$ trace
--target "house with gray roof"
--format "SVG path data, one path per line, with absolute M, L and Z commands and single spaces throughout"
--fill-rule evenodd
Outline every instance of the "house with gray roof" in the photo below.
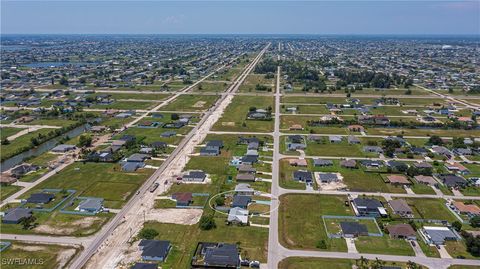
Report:
M 314 166 L 316 167 L 320 167 L 331 166 L 333 165 L 333 161 L 332 160 L 320 159 L 313 159 Z
M 456 232 L 451 228 L 447 227 L 429 226 L 424 226 L 420 231 L 420 233 L 427 244 L 430 244 L 441 245 L 445 244 L 445 241 L 456 241 L 461 239 L 457 232 Z
M 146 240 L 144 239 L 140 241 L 139 245 L 139 249 L 142 251 L 141 256 L 143 260 L 148 261 L 156 261 L 161 262 L 165 261 L 171 248 L 171 246 L 170 241 L 162 240 Z
M 80 203 L 78 207 L 78 210 L 82 212 L 97 213 L 103 210 L 103 203 L 104 199 L 102 198 L 90 198 L 90 197 L 85 199 L 81 202 Z
M 52 152 L 59 153 L 63 153 L 76 149 L 76 146 L 74 145 L 61 144 L 51 149 Z
M 27 208 L 23 208 L 17 207 L 7 211 L 5 215 L 2 218 L 2 223 L 9 224 L 16 224 L 20 223 L 23 219 L 32 216 L 32 210 Z

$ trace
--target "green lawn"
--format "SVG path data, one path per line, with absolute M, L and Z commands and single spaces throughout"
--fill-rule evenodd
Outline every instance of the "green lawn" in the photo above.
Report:
M 19 186 L 8 185 L 10 186 L 1 186 L 0 189 L 1 189 L 0 194 L 0 200 L 2 200 L 2 201 L 7 198 L 21 189 L 23 188 Z
M 90 107 L 90 108 L 99 109 L 110 109 L 131 110 L 145 110 L 153 107 L 159 104 L 154 100 L 150 102 L 138 101 L 115 101 L 111 104 L 105 104 L 107 105 L 100 104 L 96 104 Z
M 168 111 L 183 111 L 194 112 L 205 111 L 209 109 L 215 102 L 219 96 L 217 95 L 182 95 L 177 97 L 174 101 L 165 106 L 161 108 L 161 110 Z
M 416 218 L 431 219 L 442 220 L 446 220 L 450 222 L 450 223 L 458 219 L 447 209 L 445 204 L 445 200 L 441 199 L 413 198 L 405 198 L 405 200 L 413 210 L 414 215 Z
M 8 137 L 18 133 L 21 131 L 25 129 L 26 128 L 19 128 L 7 127 L 3 127 L 1 128 L 0 129 L 0 140 L 3 140 Z
M 322 215 L 353 215 L 353 211 L 349 206 L 345 206 L 344 203 L 347 197 L 345 196 L 311 195 L 295 194 L 290 194 L 280 196 L 279 221 L 279 229 L 280 241 L 283 246 L 294 249 L 306 249 L 319 250 L 316 246 L 321 239 L 327 242 L 327 250 L 332 251 L 346 251 L 347 249 L 344 239 L 329 239 L 326 234 L 322 219 Z
M 404 240 L 396 239 L 391 239 L 387 234 L 382 237 L 364 236 L 359 237 L 355 240 L 355 244 L 357 249 L 360 253 L 385 254 L 390 255 L 397 255 L 414 256 L 415 254 L 412 248 L 408 242 Z
M 12 141 L 7 145 L 2 145 L 1 147 L 0 156 L 2 159 L 11 157 L 20 152 L 17 152 L 22 148 L 30 146 L 32 137 L 37 137 L 39 134 L 44 135 L 48 134 L 50 132 L 55 129 L 41 129 L 21 136 Z
M 230 104 L 226 109 L 222 116 L 213 127 L 212 129 L 218 131 L 228 131 L 261 132 L 269 132 L 273 131 L 274 120 L 247 120 L 246 118 L 250 107 L 255 107 L 258 109 L 265 109 L 269 107 L 273 107 L 273 97 L 259 96 L 235 96 Z M 245 126 L 241 126 L 244 124 L 245 122 Z

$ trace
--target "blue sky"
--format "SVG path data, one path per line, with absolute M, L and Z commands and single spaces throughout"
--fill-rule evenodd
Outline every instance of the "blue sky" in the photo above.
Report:
M 43 1 L 1 0 L 1 33 L 6 34 L 18 33 L 49 34 L 71 33 L 78 34 L 203 34 L 283 34 L 451 34 L 480 34 L 480 1 L 444 1 L 429 0 L 425 1 L 400 1 L 388 0 L 366 1 L 357 0 L 351 1 L 263 1 L 179 1 L 173 2 L 161 1 Z

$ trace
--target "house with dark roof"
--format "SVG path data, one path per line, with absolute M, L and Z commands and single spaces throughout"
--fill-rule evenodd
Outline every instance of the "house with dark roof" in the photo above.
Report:
M 322 183 L 327 183 L 336 182 L 340 181 L 340 179 L 337 174 L 338 173 L 318 173 L 318 180 Z
M 27 208 L 23 208 L 17 207 L 7 211 L 5 215 L 2 218 L 2 223 L 9 224 L 16 224 L 20 223 L 23 219 L 32 216 L 32 210 Z
M 376 169 L 384 166 L 384 163 L 382 161 L 378 160 L 361 160 L 360 163 L 363 166 L 370 169 Z
M 237 207 L 244 209 L 247 209 L 248 205 L 251 201 L 252 200 L 251 196 L 245 195 L 235 195 L 233 198 L 233 200 L 231 206 L 232 208 Z
M 138 169 L 143 167 L 146 165 L 142 162 L 125 162 L 124 164 L 123 162 L 121 169 L 125 172 L 134 172 Z
M 364 146 L 363 149 L 364 152 L 371 153 L 383 153 L 383 149 L 381 147 L 377 146 Z
M 199 242 L 192 259 L 191 266 L 193 268 L 199 268 L 208 269 L 213 268 L 236 269 L 240 269 L 240 257 L 238 248 L 236 244 L 221 243 Z
M 75 145 L 71 145 L 61 144 L 51 149 L 52 152 L 59 153 L 63 153 L 76 149 L 76 147 Z
M 440 179 L 440 181 L 448 187 L 451 188 L 464 187 L 467 183 L 467 181 L 462 177 L 458 175 L 452 174 L 441 174 L 436 176 Z
M 361 236 L 366 236 L 368 235 L 368 231 L 366 225 L 357 222 L 343 221 L 339 223 L 342 231 L 343 236 L 347 238 L 351 238 Z
M 97 213 L 103 210 L 103 203 L 104 199 L 102 198 L 87 198 L 80 202 L 80 203 L 78 207 L 78 210 L 82 212 Z
M 162 262 L 166 260 L 171 247 L 170 241 L 162 240 L 147 240 L 143 239 L 145 240 L 141 240 L 139 244 L 139 248 L 142 252 L 141 256 L 143 260 L 148 261 L 157 261 Z
M 10 170 L 10 173 L 13 177 L 18 178 L 30 172 L 37 171 L 40 167 L 36 165 L 33 165 L 26 163 L 19 165 Z
M 312 182 L 313 181 L 313 177 L 311 172 L 302 170 L 298 170 L 293 172 L 293 179 L 294 181 L 298 181 L 307 183 L 307 184 Z
M 351 202 L 354 210 L 357 216 L 364 216 L 377 217 L 386 216 L 388 215 L 386 210 L 381 202 L 373 198 L 363 198 L 359 197 L 354 199 Z
M 53 200 L 55 197 L 55 195 L 51 193 L 41 192 L 39 193 L 35 193 L 31 194 L 29 198 L 26 199 L 26 203 L 42 204 L 46 204 Z
M 174 131 L 166 131 L 162 133 L 161 132 L 161 137 L 167 138 L 170 137 L 176 136 L 176 132 Z
M 195 182 L 203 182 L 206 178 L 206 173 L 200 170 L 193 170 L 183 175 L 182 180 L 186 181 Z

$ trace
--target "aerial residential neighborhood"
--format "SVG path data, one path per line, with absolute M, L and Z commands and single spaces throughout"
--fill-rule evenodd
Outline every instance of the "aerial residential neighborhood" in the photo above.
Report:
M 0 268 L 107 268 L 132 269 L 223 268 L 308 269 L 312 268 L 371 269 L 463 269 L 480 268 L 480 101 L 479 28 L 466 23 L 479 16 L 478 3 L 441 1 L 407 2 L 437 24 L 433 26 L 406 11 L 401 26 L 389 11 L 409 9 L 404 1 L 370 4 L 362 0 L 357 3 L 272 1 L 242 3 L 234 1 L 205 2 L 131 1 L 2 2 L 0 81 Z M 52 14 L 57 8 L 62 19 L 71 14 L 72 20 L 54 24 L 36 13 Z M 332 23 L 333 16 L 354 7 L 359 9 L 341 23 Z M 364 19 L 373 11 L 383 22 Z M 253 22 L 238 16 L 246 10 Z M 444 17 L 430 11 L 443 9 Z M 118 17 L 114 13 L 131 15 Z

